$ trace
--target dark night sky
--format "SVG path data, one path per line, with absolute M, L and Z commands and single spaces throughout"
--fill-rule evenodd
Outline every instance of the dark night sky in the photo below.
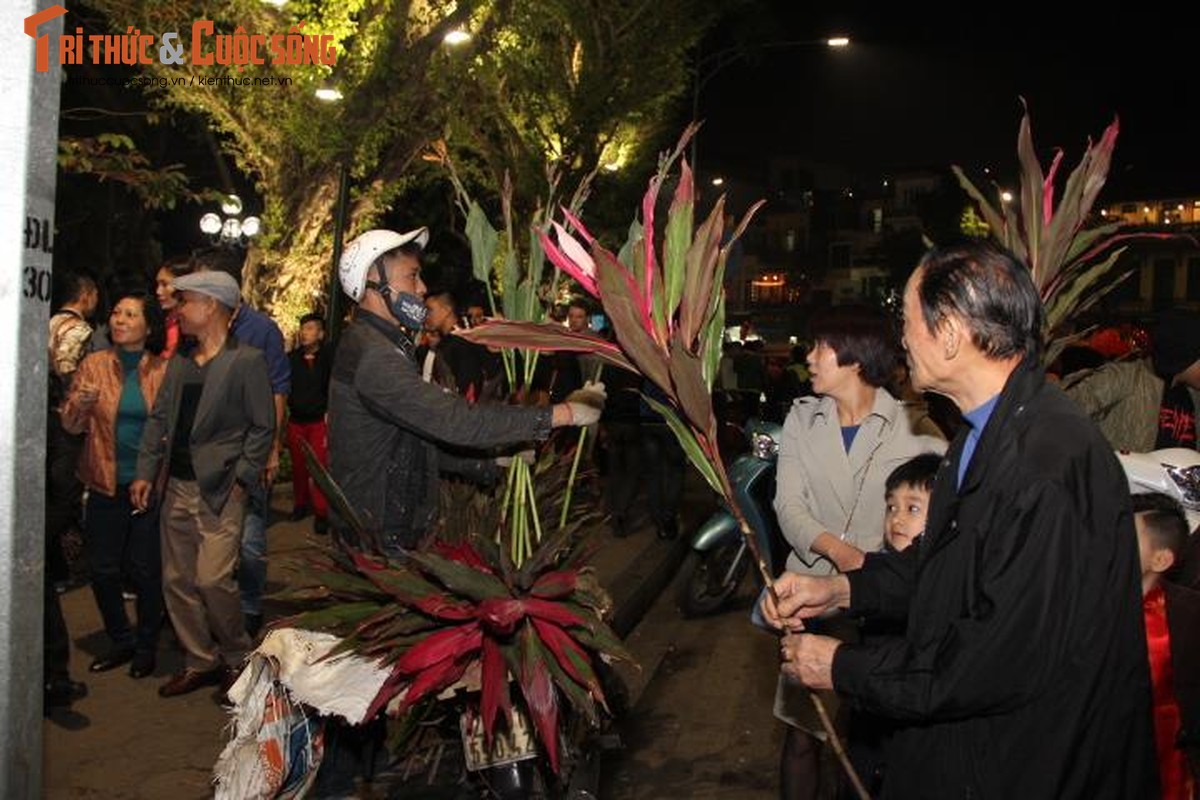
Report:
M 765 153 L 790 153 L 812 161 L 844 165 L 865 181 L 892 170 L 957 163 L 975 170 L 986 165 L 1014 175 L 1021 95 L 1029 102 L 1035 142 L 1045 162 L 1055 146 L 1065 148 L 1068 168 L 1078 160 L 1088 135 L 1097 138 L 1115 113 L 1122 122 L 1108 194 L 1167 195 L 1200 190 L 1200 121 L 1194 91 L 1200 59 L 1196 54 L 1197 26 L 1181 18 L 1180 5 L 1144 2 L 1134 11 L 1048 11 L 1054 4 L 1045 2 L 1038 13 L 1008 4 L 961 3 L 932 12 L 918 3 L 840 4 L 818 9 L 813 3 L 766 0 L 747 3 L 706 40 L 703 52 L 712 54 L 739 41 L 762 42 L 817 39 L 844 31 L 854 43 L 843 51 L 814 46 L 762 50 L 721 70 L 705 87 L 701 97 L 701 168 L 755 171 Z

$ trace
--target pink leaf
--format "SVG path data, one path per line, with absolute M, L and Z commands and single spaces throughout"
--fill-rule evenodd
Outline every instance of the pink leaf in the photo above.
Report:
M 595 297 L 599 297 L 594 277 L 585 272 L 566 256 L 544 231 L 539 230 L 538 234 L 543 250 L 552 263 L 558 268 L 573 278 L 590 294 Z
M 559 244 L 567 258 L 574 262 L 589 278 L 595 284 L 595 264 L 593 259 L 579 242 L 573 237 L 557 222 L 551 222 L 557 234 Z
M 1063 152 L 1061 148 L 1056 150 L 1056 153 L 1049 170 L 1043 182 L 1043 210 L 1044 224 L 1048 227 L 1053 217 L 1054 179 L 1063 157 Z
M 578 232 L 590 246 L 595 245 L 595 239 L 589 232 L 580 220 L 565 207 L 560 207 L 564 217 L 568 224 Z

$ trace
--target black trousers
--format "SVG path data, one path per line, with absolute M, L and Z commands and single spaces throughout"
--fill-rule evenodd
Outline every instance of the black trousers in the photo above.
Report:
M 162 587 L 159 519 L 157 506 L 141 514 L 133 514 L 127 485 L 117 486 L 116 497 L 108 497 L 97 491 L 90 491 L 86 507 L 85 546 L 91 572 L 91 586 L 107 632 L 115 647 L 136 649 L 140 653 L 155 653 L 164 613 Z M 122 565 L 127 563 L 130 578 L 137 592 L 137 628 L 133 630 L 126 612 L 122 591 Z
M 82 487 L 75 474 L 83 439 L 68 433 L 62 428 L 57 412 L 51 408 L 47 423 L 46 460 L 44 553 L 45 557 L 43 634 L 44 638 L 44 676 L 47 681 L 67 678 L 68 674 L 69 652 L 69 636 L 62 613 L 59 598 L 54 587 L 55 582 L 66 579 L 69 573 L 61 541 L 69 527 L 78 521 Z

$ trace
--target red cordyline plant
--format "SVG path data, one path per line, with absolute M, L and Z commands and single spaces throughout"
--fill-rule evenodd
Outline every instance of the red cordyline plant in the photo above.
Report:
M 1081 161 L 1068 177 L 1059 200 L 1055 203 L 1056 181 L 1064 152 L 1057 149 L 1048 171 L 1044 173 L 1033 144 L 1030 120 L 1027 109 L 1023 114 L 1018 136 L 1018 156 L 1021 170 L 1020 191 L 1015 203 L 992 205 L 958 166 L 952 167 L 961 185 L 976 203 L 993 236 L 1029 266 L 1046 310 L 1047 362 L 1051 362 L 1076 335 L 1067 326 L 1129 275 L 1128 271 L 1112 279 L 1111 272 L 1127 246 L 1115 247 L 1118 243 L 1137 238 L 1171 238 L 1170 233 L 1124 232 L 1119 222 L 1087 227 L 1091 210 L 1107 178 L 1120 124 L 1115 117 L 1096 144 L 1089 139 Z
M 552 263 L 600 302 L 614 329 L 615 344 L 590 334 L 576 334 L 556 324 L 498 320 L 462 334 L 468 338 L 491 346 L 546 351 L 564 350 L 591 353 L 609 364 L 641 374 L 654 383 L 670 401 L 666 405 L 647 395 L 644 399 L 664 418 L 694 466 L 737 516 L 757 556 L 757 548 L 737 506 L 717 448 L 717 425 L 711 402 L 712 386 L 718 370 L 725 324 L 723 281 L 728 252 L 763 202 L 753 205 L 730 236 L 724 236 L 725 207 L 723 195 L 700 226 L 695 226 L 695 190 L 692 172 L 681 153 L 697 127 L 689 127 L 674 150 L 662 158 L 641 204 L 641 220 L 632 225 L 629 240 L 617 255 L 602 245 L 570 210 L 562 208 L 562 218 L 538 233 L 543 250 Z M 680 172 L 664 225 L 655 218 L 659 195 L 673 166 L 681 160 Z M 761 572 L 770 580 L 764 560 L 758 558 Z
M 515 682 L 552 770 L 559 772 L 560 696 L 593 725 L 599 724 L 598 707 L 608 709 L 595 661 L 633 660 L 604 620 L 612 602 L 597 582 L 573 531 L 565 530 L 546 540 L 517 568 L 507 549 L 483 535 L 455 544 L 435 543 L 428 552 L 406 551 L 402 560 L 383 557 L 376 540 L 348 505 L 339 488 L 310 454 L 307 461 L 323 491 L 358 538 L 358 546 L 333 547 L 309 559 L 304 574 L 305 585 L 281 596 L 317 607 L 278 622 L 276 626 L 328 631 L 343 638 L 326 658 L 351 653 L 379 661 L 391 672 L 367 711 L 368 720 L 399 697 L 397 715 L 459 682 L 472 666 L 479 666 L 479 708 L 486 744 L 489 748 L 498 726 L 509 727 L 513 703 L 509 684 Z

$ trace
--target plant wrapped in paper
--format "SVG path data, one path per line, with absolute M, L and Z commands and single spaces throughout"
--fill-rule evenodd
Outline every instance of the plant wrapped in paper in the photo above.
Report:
M 993 236 L 1029 266 L 1046 310 L 1048 346 L 1045 359 L 1051 363 L 1078 334 L 1069 329 L 1074 320 L 1130 275 L 1130 271 L 1115 273 L 1115 266 L 1128 245 L 1116 246 L 1121 242 L 1137 238 L 1171 238 L 1169 234 L 1123 231 L 1120 222 L 1088 227 L 1090 213 L 1107 177 L 1119 129 L 1119 120 L 1115 118 L 1095 144 L 1089 139 L 1082 160 L 1067 178 L 1061 197 L 1055 202 L 1056 181 L 1064 152 L 1057 150 L 1048 171 L 1044 173 L 1033 144 L 1028 110 L 1023 113 L 1018 136 L 1018 154 L 1021 174 L 1019 195 L 1014 202 L 993 205 L 957 165 L 952 167 L 962 187 L 976 203 Z
M 725 317 L 723 285 L 726 262 L 733 242 L 742 234 L 761 202 L 752 207 L 729 237 L 725 237 L 725 197 L 719 198 L 704 221 L 696 227 L 693 174 L 681 153 L 696 129 L 689 127 L 674 150 L 662 158 L 641 204 L 641 219 L 632 223 L 628 243 L 616 255 L 596 240 L 573 212 L 562 208 L 562 222 L 554 221 L 536 234 L 548 259 L 600 303 L 614 328 L 616 343 L 588 334 L 573 333 L 559 325 L 517 321 L 495 321 L 465 333 L 466 338 L 495 347 L 548 351 L 565 350 L 592 354 L 609 364 L 644 375 L 668 397 L 669 405 L 645 396 L 647 403 L 663 416 L 696 469 L 731 508 L 746 531 L 750 530 L 738 510 L 717 447 L 717 427 L 710 397 L 722 349 Z M 682 164 L 664 225 L 659 225 L 655 217 L 661 191 L 675 163 Z M 765 575 L 765 563 L 758 559 Z
M 367 712 L 367 719 L 392 705 L 397 715 L 457 684 L 469 670 L 479 673 L 479 711 L 488 747 L 499 725 L 508 727 L 513 703 L 522 701 L 552 770 L 560 771 L 560 713 L 563 700 L 591 724 L 599 724 L 599 708 L 607 708 L 596 661 L 633 660 L 603 618 L 611 611 L 611 600 L 597 582 L 574 530 L 567 530 L 549 538 L 518 568 L 505 549 L 485 536 L 453 544 L 435 543 L 429 552 L 408 551 L 400 561 L 384 557 L 321 465 L 309 457 L 315 479 L 360 541 L 356 545 L 344 542 L 307 560 L 299 587 L 281 596 L 284 600 L 303 601 L 309 610 L 277 622 L 275 627 L 294 627 L 330 632 L 343 638 L 327 657 L 350 653 L 379 660 L 391 672 Z M 519 689 L 519 699 L 510 694 L 510 682 Z

